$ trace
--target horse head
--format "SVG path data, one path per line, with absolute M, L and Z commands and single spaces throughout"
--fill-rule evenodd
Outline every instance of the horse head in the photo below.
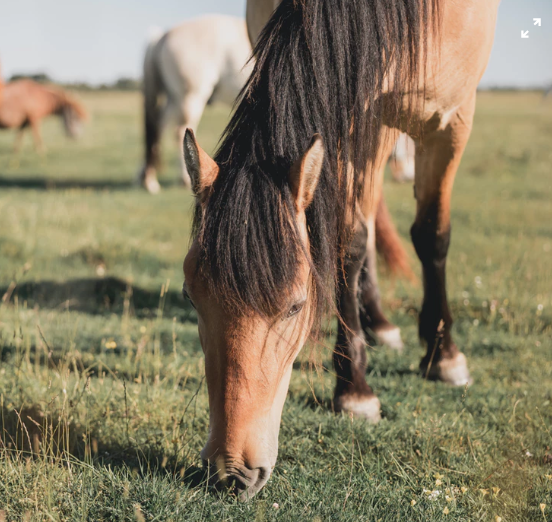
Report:
M 282 184 L 276 187 L 259 171 L 250 176 L 242 172 L 233 177 L 206 154 L 198 145 L 189 129 L 184 138 L 184 155 L 197 200 L 197 233 L 184 262 L 185 281 L 183 292 L 197 310 L 200 341 L 204 352 L 210 409 L 210 426 L 208 439 L 201 453 L 204 462 L 212 468 L 218 481 L 230 482 L 244 499 L 252 496 L 266 483 L 276 462 L 281 415 L 291 376 L 292 364 L 311 332 L 316 295 L 309 249 L 309 240 L 305 213 L 312 201 L 324 160 L 324 149 L 321 137 L 316 134 L 302 156 L 281 175 Z M 209 258 L 216 249 L 218 260 Z M 230 192 L 235 197 L 223 199 Z M 262 216 L 254 210 L 263 208 Z

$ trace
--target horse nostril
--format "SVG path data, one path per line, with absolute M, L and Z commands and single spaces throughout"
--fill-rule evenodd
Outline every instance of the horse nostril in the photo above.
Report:
M 254 469 L 240 470 L 238 473 L 230 475 L 227 482 L 233 492 L 238 495 L 239 499 L 243 501 L 246 501 L 252 498 L 257 492 L 261 490 L 268 480 L 271 474 L 271 467 L 259 467 Z
M 258 473 L 257 482 L 262 482 L 261 488 L 268 480 L 272 472 L 272 468 L 270 467 L 260 467 L 256 469 L 258 470 Z
M 226 489 L 240 496 L 244 493 L 248 493 L 250 489 L 255 487 L 258 481 L 259 471 L 258 469 L 248 469 L 250 468 L 240 466 L 239 468 L 227 469 L 225 474 L 221 481 Z
M 229 476 L 226 480 L 226 486 L 228 490 L 233 492 L 239 495 L 240 494 L 245 491 L 249 488 L 249 481 L 240 476 Z

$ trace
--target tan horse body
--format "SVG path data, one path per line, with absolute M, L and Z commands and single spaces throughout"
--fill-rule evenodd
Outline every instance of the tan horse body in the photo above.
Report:
M 22 141 L 23 133 L 26 127 L 31 126 L 37 151 L 42 152 L 44 148 L 40 130 L 40 121 L 48 115 L 57 115 L 62 117 L 66 133 L 71 137 L 77 137 L 81 131 L 81 122 L 87 118 L 87 113 L 83 106 L 69 94 L 57 87 L 43 85 L 30 80 L 18 80 L 4 85 L 2 96 L 0 100 L 0 128 L 18 128 L 14 152 L 18 152 Z
M 384 111 L 381 132 L 396 136 L 400 131 L 408 133 L 416 142 L 415 196 L 417 205 L 416 218 L 411 232 L 414 245 L 423 267 L 425 296 L 420 317 L 420 338 L 428 350 L 420 365 L 423 375 L 455 385 L 465 385 L 471 382 L 466 359 L 451 339 L 452 318 L 447 304 L 445 273 L 446 256 L 450 239 L 450 200 L 454 178 L 471 131 L 477 86 L 485 69 L 492 45 L 499 0 L 465 0 L 461 2 L 438 0 L 440 11 L 438 35 L 428 31 L 427 55 L 420 57 L 426 71 L 414 92 L 394 92 L 388 81 L 377 100 L 385 106 L 397 94 L 403 97 L 404 118 L 398 119 Z M 197 308 L 200 337 L 206 360 L 206 372 L 211 412 L 209 438 L 202 452 L 203 458 L 217 467 L 219 477 L 234 480 L 245 499 L 258 491 L 266 482 L 276 461 L 279 425 L 294 360 L 310 332 L 311 267 L 307 258 L 297 259 L 296 282 L 289 291 L 290 311 L 282 318 L 267 321 L 253 313 L 241 314 L 230 306 L 225 306 L 207 282 L 209 275 L 201 269 L 200 241 L 196 238 L 185 260 L 186 291 Z M 376 330 L 397 337 L 398 329 L 387 320 L 381 310 L 375 273 L 375 217 L 381 195 L 383 170 L 394 140 L 386 139 L 366 168 L 366 190 L 351 224 L 355 234 L 346 257 L 338 304 L 341 319 L 334 358 L 337 380 L 333 408 L 376 422 L 380 417 L 380 402 L 366 382 L 365 331 Z M 307 227 L 308 211 L 320 179 L 324 161 L 323 137 L 316 137 L 290 170 L 289 179 L 300 237 L 307 251 L 311 237 Z M 209 202 L 217 193 L 225 175 L 225 165 L 216 163 L 201 150 L 192 134 L 187 134 L 185 141 L 186 160 L 203 215 L 210 211 Z M 247 16 L 250 35 L 256 36 L 275 6 L 273 0 L 248 0 Z

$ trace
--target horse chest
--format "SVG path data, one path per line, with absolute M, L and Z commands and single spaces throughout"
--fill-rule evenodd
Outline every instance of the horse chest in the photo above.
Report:
M 9 103 L 9 100 L 4 100 L 3 104 L 0 107 L 0 128 L 8 128 L 21 127 L 27 125 L 28 119 L 26 112 L 22 110 L 19 110 L 14 106 Z

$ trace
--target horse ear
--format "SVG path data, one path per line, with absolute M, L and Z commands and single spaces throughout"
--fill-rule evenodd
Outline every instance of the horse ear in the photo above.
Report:
M 183 147 L 184 156 L 186 167 L 191 179 L 192 184 L 192 188 L 196 196 L 201 196 L 205 190 L 211 187 L 215 181 L 219 173 L 219 168 L 216 162 L 199 146 L 192 130 L 188 128 L 185 133 Z
M 292 192 L 296 205 L 298 211 L 303 211 L 311 204 L 320 176 L 323 167 L 324 159 L 324 150 L 323 139 L 319 134 L 315 134 L 312 138 L 310 143 L 306 151 L 300 159 L 295 162 L 290 171 L 289 180 Z

